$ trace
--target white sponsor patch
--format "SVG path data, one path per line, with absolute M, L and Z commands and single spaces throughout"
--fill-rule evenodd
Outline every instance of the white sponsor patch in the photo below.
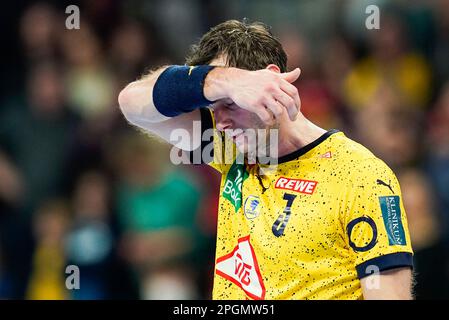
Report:
M 247 295 L 249 297 L 253 299 L 264 299 L 266 291 L 255 254 L 254 250 L 250 243 L 249 235 L 238 240 L 238 245 L 228 254 L 217 259 L 216 264 L 216 273 L 219 275 L 232 282 L 242 289 Z

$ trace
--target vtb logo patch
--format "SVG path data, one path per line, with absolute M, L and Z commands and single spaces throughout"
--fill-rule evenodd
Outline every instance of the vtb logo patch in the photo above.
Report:
M 247 295 L 249 297 L 256 300 L 263 300 L 265 297 L 266 291 L 254 250 L 250 242 L 250 236 L 248 235 L 238 240 L 238 245 L 228 254 L 217 259 L 216 264 L 216 274 L 232 282 L 242 289 Z
M 318 183 L 319 182 L 315 181 L 300 179 L 295 179 L 283 177 L 279 177 L 275 184 L 275 188 L 294 191 L 300 193 L 312 195 L 314 191 Z
M 227 175 L 222 194 L 224 198 L 228 200 L 232 203 L 234 207 L 236 213 L 242 205 L 242 187 L 244 180 L 248 178 L 248 173 L 245 168 L 244 164 L 238 164 L 234 162 L 229 171 Z

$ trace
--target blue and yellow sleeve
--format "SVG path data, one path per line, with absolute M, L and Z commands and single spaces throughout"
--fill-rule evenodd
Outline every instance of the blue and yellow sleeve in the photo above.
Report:
M 346 199 L 346 206 L 347 210 L 344 214 L 343 221 L 345 228 L 345 236 L 359 279 L 374 273 L 401 267 L 413 267 L 413 255 L 406 213 L 403 205 L 400 187 L 395 175 L 387 165 L 377 158 L 361 160 L 355 167 Z

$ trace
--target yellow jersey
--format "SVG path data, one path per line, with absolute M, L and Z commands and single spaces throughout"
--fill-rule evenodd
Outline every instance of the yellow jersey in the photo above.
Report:
M 223 140 L 228 138 L 217 130 L 213 135 L 213 160 L 208 163 L 222 174 L 217 229 L 216 258 L 212 299 L 363 299 L 360 279 L 373 273 L 400 267 L 413 267 L 412 250 L 406 216 L 401 197 L 400 187 L 394 174 L 388 166 L 360 144 L 346 137 L 342 131 L 330 130 L 308 145 L 290 154 L 278 158 L 277 170 L 265 175 L 260 174 L 260 166 L 223 161 L 225 154 Z M 201 109 L 202 129 L 215 128 L 213 113 L 210 109 Z

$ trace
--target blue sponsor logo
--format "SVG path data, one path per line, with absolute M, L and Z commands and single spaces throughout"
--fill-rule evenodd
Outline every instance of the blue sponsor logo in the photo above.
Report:
M 244 208 L 244 213 L 246 218 L 249 219 L 253 219 L 260 215 L 260 200 L 257 196 L 249 195 L 245 201 Z
M 259 200 L 255 199 L 253 199 L 250 203 L 250 207 L 252 211 L 254 211 L 258 205 L 259 204 Z
M 357 252 L 365 252 L 372 249 L 376 244 L 377 242 L 377 235 L 378 237 L 377 227 L 373 219 L 369 217 L 365 216 L 361 217 L 359 217 L 349 222 L 347 226 L 347 233 L 349 241 L 349 244 L 354 251 Z M 358 224 L 363 222 L 368 224 L 372 230 L 372 238 L 370 242 L 364 246 L 357 246 L 357 244 L 351 239 L 353 228 Z
M 406 240 L 402 222 L 401 217 L 400 200 L 399 196 L 381 196 L 379 198 L 383 219 L 386 229 L 389 241 L 389 245 L 406 245 Z

